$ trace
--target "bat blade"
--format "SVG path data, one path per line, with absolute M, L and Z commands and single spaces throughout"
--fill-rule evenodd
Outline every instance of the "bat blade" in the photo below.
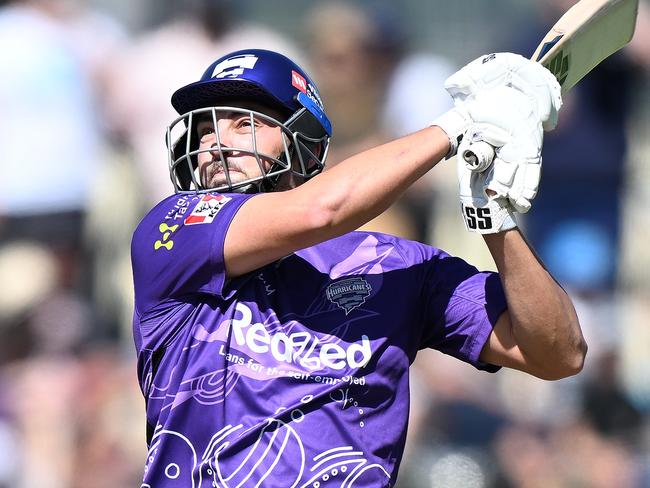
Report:
M 531 59 L 541 63 L 554 74 L 560 83 L 563 95 L 596 66 L 606 58 L 626 45 L 632 38 L 635 28 L 639 0 L 581 0 L 568 10 L 556 23 L 546 35 L 535 51 Z
M 536 49 L 531 59 L 540 63 L 552 72 L 560 84 L 562 95 L 568 91 L 596 66 L 609 56 L 623 47 L 632 39 L 635 29 L 639 0 L 580 0 L 561 17 L 546 35 Z M 482 171 L 490 165 L 495 154 L 493 146 L 480 141 L 470 145 L 461 156 L 472 171 Z

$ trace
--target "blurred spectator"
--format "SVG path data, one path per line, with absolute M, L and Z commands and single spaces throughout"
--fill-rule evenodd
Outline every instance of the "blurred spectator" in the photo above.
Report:
M 336 133 L 330 145 L 327 163 L 329 167 L 356 153 L 387 141 L 388 137 L 381 125 L 381 114 L 384 96 L 391 73 L 401 47 L 390 24 L 383 25 L 366 10 L 359 6 L 341 2 L 320 3 L 308 13 L 304 26 L 310 62 L 313 66 L 312 70 Z M 392 207 L 366 225 L 362 229 L 386 232 L 405 237 L 414 238 L 417 232 L 414 222 L 399 204 Z
M 448 63 L 438 56 L 427 54 L 409 54 L 407 48 L 407 41 L 397 9 L 386 6 L 365 9 L 360 6 L 339 2 L 329 2 L 318 5 L 309 12 L 304 29 L 315 78 L 319 83 L 324 101 L 337 132 L 330 149 L 328 164 L 333 165 L 357 152 L 424 127 L 436 116 L 450 106 L 450 99 L 442 86 L 445 79 L 452 71 Z M 424 241 L 426 237 L 433 190 L 429 178 L 424 178 L 410 189 L 399 203 L 364 227 Z
M 54 284 L 50 294 L 41 298 L 57 309 L 56 316 L 61 323 L 73 323 L 89 311 L 85 300 L 90 297 L 89 248 L 85 246 L 84 233 L 88 206 L 93 197 L 92 188 L 98 169 L 102 166 L 104 141 L 99 116 L 102 68 L 107 64 L 101 56 L 110 57 L 121 36 L 118 24 L 86 7 L 85 2 L 56 0 L 15 0 L 0 7 L 0 43 L 5 47 L 0 54 L 0 104 L 3 108 L 3 120 L 0 124 L 0 166 L 3 176 L 0 186 L 0 247 L 12 242 L 36 243 L 54 264 Z M 11 280 L 22 280 L 26 287 L 39 287 L 18 269 Z M 29 320 L 33 325 L 50 312 L 32 313 Z
M 391 138 L 408 134 L 428 125 L 435 116 L 451 108 L 452 103 L 451 98 L 444 89 L 444 80 L 455 71 L 451 64 L 445 59 L 437 55 L 424 53 L 403 54 L 395 67 L 388 85 L 382 116 L 383 131 Z M 438 194 L 442 185 L 452 186 L 456 191 L 456 178 L 450 178 L 445 182 L 435 170 L 425 175 L 407 190 L 401 202 L 414 223 L 416 230 L 415 238 L 421 241 L 436 244 L 438 236 L 433 233 L 432 221 Z M 451 166 L 453 162 L 442 162 L 441 166 L 446 165 Z
M 16 362 L 0 371 L 0 382 L 3 394 L 0 398 L 0 456 L 5 466 L 0 465 L 0 486 L 16 488 L 92 488 L 138 486 L 142 476 L 142 467 L 140 462 L 146 451 L 144 444 L 144 420 L 140 414 L 141 395 L 132 371 L 132 365 L 110 348 L 88 350 L 77 357 L 35 358 Z
M 7 47 L 0 52 L 0 104 L 3 108 L 2 125 L 0 129 L 0 161 L 3 177 L 0 181 L 0 213 L 4 218 L 0 231 L 3 240 L 21 238 L 38 239 L 55 249 L 65 252 L 79 247 L 85 206 L 89 197 L 90 182 L 99 162 L 99 135 L 97 129 L 90 79 L 72 44 L 64 25 L 58 18 L 51 14 L 49 2 L 27 2 L 15 1 L 0 9 L 0 44 Z
M 402 46 L 394 25 L 379 22 L 378 18 L 359 6 L 341 2 L 320 3 L 309 12 L 304 27 L 311 65 L 329 115 L 337 132 L 331 143 L 328 163 L 332 165 L 360 151 L 388 139 L 381 125 L 381 114 L 384 96 L 391 73 Z
M 594 488 L 636 488 L 642 486 L 640 463 L 625 446 L 606 440 L 586 425 L 578 422 L 545 432 L 535 431 L 520 425 L 516 425 L 504 430 L 495 445 L 499 463 L 502 470 L 494 486 L 501 488 L 515 487 L 520 488 L 555 487 L 561 488 L 575 486 Z
M 543 152 L 544 162 L 543 189 L 535 200 L 533 210 L 525 216 L 526 233 L 546 264 L 559 281 L 574 290 L 588 294 L 610 292 L 614 289 L 617 277 L 621 230 L 623 196 L 625 191 L 626 162 L 628 153 L 627 124 L 641 72 L 641 64 L 648 61 L 648 46 L 637 43 L 648 36 L 644 23 L 640 23 L 633 43 L 621 52 L 609 58 L 597 67 L 564 97 L 564 104 L 557 129 L 546 135 Z M 532 53 L 545 32 L 573 2 L 565 0 L 537 1 L 539 24 L 527 23 L 522 38 L 509 49 L 526 54 Z
M 94 319 L 90 272 L 93 254 L 84 237 L 89 205 L 94 199 L 95 179 L 104 163 L 104 137 L 101 112 L 104 71 L 123 35 L 120 25 L 77 0 L 17 0 L 3 3 L 0 13 L 0 99 L 4 114 L 0 126 L 0 166 L 3 176 L 0 183 L 0 309 L 0 449 L 0 487 L 71 487 L 75 467 L 75 432 L 86 419 L 78 417 L 79 400 L 92 389 L 79 381 L 88 373 L 79 357 L 88 344 L 106 339 L 106 333 Z M 108 381 L 119 363 L 114 359 L 107 366 L 102 381 Z M 100 431 L 95 418 L 87 426 Z M 120 478 L 110 486 L 127 486 Z M 106 468 L 94 464 L 95 474 Z M 129 479 L 129 485 L 137 482 L 138 476 Z M 121 380 L 120 395 L 126 394 Z
M 139 486 L 146 447 L 141 399 L 136 380 L 130 339 L 125 350 L 114 344 L 89 345 L 99 338 L 97 314 L 127 323 L 131 298 L 128 243 L 141 204 L 171 192 L 163 144 L 164 127 L 176 116 L 169 103 L 171 90 L 197 78 L 204 66 L 223 52 L 246 47 L 269 47 L 294 57 L 296 48 L 268 27 L 247 23 L 232 0 L 148 1 L 161 26 L 143 34 L 126 49 L 123 27 L 82 0 L 0 0 L 0 106 L 4 107 L 0 130 L 0 313 L 0 488 L 91 488 Z M 612 294 L 578 301 L 578 310 L 591 347 L 585 371 L 573 381 L 545 383 L 516 374 L 483 375 L 436 353 L 418 355 L 419 372 L 412 371 L 413 399 L 407 451 L 398 483 L 399 488 L 632 487 L 650 487 L 650 387 L 647 381 L 650 301 L 647 293 L 626 297 L 623 303 L 611 308 Z M 650 30 L 644 0 L 634 41 L 623 56 L 588 76 L 567 99 L 561 127 L 546 140 L 556 151 L 545 155 L 544 185 L 559 185 L 560 192 L 550 202 L 536 201 L 527 225 L 549 226 L 535 237 L 538 249 L 561 217 L 586 219 L 587 225 L 563 227 L 557 247 L 546 246 L 546 254 L 570 248 L 558 275 L 568 284 L 611 289 L 615 268 L 611 268 L 612 236 L 595 246 L 582 238 L 620 231 L 620 195 L 628 189 L 623 182 L 626 119 L 625 96 L 637 101 L 636 66 L 650 66 Z M 476 1 L 451 5 L 438 0 L 425 7 L 414 0 L 399 4 L 400 12 L 360 10 L 348 4 L 319 3 L 317 10 L 339 9 L 341 16 L 313 24 L 314 58 L 319 84 L 331 88 L 324 102 L 338 119 L 336 141 L 348 140 L 331 154 L 330 163 L 374 140 L 410 132 L 426 124 L 449 104 L 441 83 L 454 68 L 436 55 L 408 52 L 405 33 L 414 27 L 414 15 L 444 7 L 462 16 L 476 11 Z M 445 239 L 456 232 L 462 244 L 471 242 L 458 218 L 454 162 L 448 160 L 431 172 L 436 192 L 447 184 L 449 193 L 442 195 L 433 243 L 448 248 Z M 640 191 L 629 204 L 638 215 L 630 235 L 645 254 L 648 159 L 647 120 L 636 127 L 638 171 L 632 183 Z M 418 209 L 408 201 L 387 221 L 399 234 L 421 238 Z M 90 244 L 96 275 L 92 288 L 101 290 L 93 304 L 79 299 L 79 291 L 88 294 L 86 261 L 80 259 Z M 106 165 L 103 132 L 108 107 L 114 139 L 130 148 L 129 154 L 120 147 Z M 527 44 L 530 53 L 543 30 L 559 16 L 557 9 L 511 50 Z M 553 208 L 572 179 L 579 192 L 552 215 Z M 629 267 L 648 287 L 648 273 L 633 251 Z M 483 53 L 488 43 L 473 35 L 459 45 Z M 599 254 L 611 263 L 605 267 L 589 269 Z M 439 18 L 423 19 L 427 29 L 440 29 Z M 584 201 L 603 215 L 593 217 L 578 204 Z M 569 155 L 577 146 L 588 155 L 581 161 Z M 433 183 L 423 180 L 423 196 L 429 198 Z M 555 191 L 545 187 L 539 198 L 551 197 Z M 647 92 L 644 106 L 636 107 L 647 119 Z M 268 25 L 279 25 L 285 8 Z M 90 241 L 83 240 L 90 217 Z M 586 188 L 600 188 L 597 199 Z
M 642 447 L 643 431 L 643 418 L 642 414 L 629 399 L 623 390 L 619 369 L 619 356 L 614 350 L 600 356 L 589 380 L 585 386 L 583 397 L 583 406 L 585 419 L 603 436 L 615 439 L 637 449 Z

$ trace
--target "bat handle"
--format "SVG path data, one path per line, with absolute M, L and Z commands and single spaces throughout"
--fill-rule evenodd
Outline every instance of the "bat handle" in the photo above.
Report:
M 466 167 L 472 171 L 477 172 L 483 171 L 489 167 L 493 160 L 495 155 L 494 147 L 488 143 L 483 141 L 478 141 L 470 144 L 468 148 L 463 151 L 462 157 L 465 162 Z

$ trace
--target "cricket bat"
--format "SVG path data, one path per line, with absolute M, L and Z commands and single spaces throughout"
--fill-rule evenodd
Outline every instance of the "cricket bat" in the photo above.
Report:
M 580 0 L 575 4 L 556 22 L 537 47 L 531 58 L 551 71 L 560 84 L 562 95 L 569 90 L 602 61 L 626 45 L 633 37 L 636 22 L 639 0 Z M 463 152 L 462 157 L 473 171 L 482 171 L 490 165 L 494 156 L 494 148 L 486 142 L 479 141 L 472 144 Z

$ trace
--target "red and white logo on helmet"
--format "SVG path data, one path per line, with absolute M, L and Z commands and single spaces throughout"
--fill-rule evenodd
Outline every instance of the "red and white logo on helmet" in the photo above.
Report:
M 297 72 L 294 70 L 292 70 L 292 85 L 296 88 L 302 92 L 306 94 L 307 92 L 307 82 L 305 78 Z

